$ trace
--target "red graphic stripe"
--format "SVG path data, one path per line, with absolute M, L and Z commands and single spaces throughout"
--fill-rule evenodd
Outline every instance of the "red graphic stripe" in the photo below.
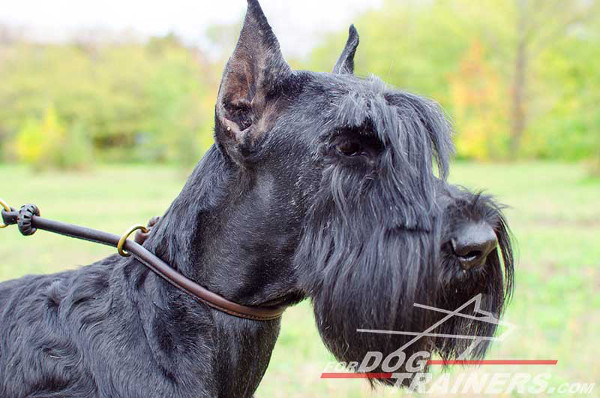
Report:
M 393 373 L 324 373 L 320 374 L 322 379 L 359 379 L 363 378 L 374 379 L 388 379 L 392 377 Z
M 428 360 L 427 363 L 429 365 L 556 365 L 558 361 L 556 360 Z
M 428 360 L 427 365 L 556 365 L 559 360 L 446 360 Z M 393 373 L 358 373 L 336 372 L 325 372 L 321 374 L 321 379 L 388 379 L 392 378 Z

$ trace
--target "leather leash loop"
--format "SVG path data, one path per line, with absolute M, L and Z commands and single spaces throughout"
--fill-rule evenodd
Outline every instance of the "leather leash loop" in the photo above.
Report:
M 137 225 L 127 230 L 123 236 L 114 235 L 106 232 L 40 217 L 38 208 L 34 205 L 25 205 L 18 211 L 11 208 L 5 202 L 0 199 L 0 219 L 2 228 L 11 225 L 18 224 L 20 232 L 26 235 L 32 235 L 37 229 L 118 248 L 119 254 L 126 257 L 133 255 L 137 261 L 147 267 L 157 275 L 175 287 L 188 294 L 197 300 L 217 310 L 229 315 L 245 319 L 260 321 L 269 321 L 279 319 L 285 310 L 285 306 L 249 306 L 236 303 L 207 289 L 179 272 L 143 246 L 141 245 L 151 232 L 152 226 L 158 223 L 158 218 L 153 219 L 149 222 L 148 227 Z M 134 231 L 142 231 L 142 235 L 135 240 L 127 240 Z

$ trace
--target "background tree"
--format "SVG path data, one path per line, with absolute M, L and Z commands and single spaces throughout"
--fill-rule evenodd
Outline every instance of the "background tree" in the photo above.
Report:
M 368 12 L 355 20 L 362 38 L 357 61 L 357 72 L 363 74 L 374 73 L 394 85 L 432 97 L 442 103 L 456 122 L 458 153 L 460 157 L 474 157 L 475 147 L 480 149 L 475 158 L 488 159 L 490 155 L 515 158 L 545 158 L 582 159 L 592 157 L 600 128 L 589 108 L 597 99 L 600 70 L 596 67 L 600 45 L 598 38 L 600 31 L 598 2 L 581 0 L 489 0 L 481 3 L 464 0 L 441 0 L 429 2 L 387 0 L 381 9 Z M 328 36 L 323 45 L 315 49 L 303 66 L 328 71 L 344 41 L 345 31 Z M 483 83 L 489 90 L 487 98 L 479 97 L 479 105 L 465 108 L 471 97 Z M 473 42 L 483 50 L 476 61 L 473 57 Z M 495 150 L 486 152 L 482 142 L 488 142 Z M 465 68 L 468 62 L 474 67 Z

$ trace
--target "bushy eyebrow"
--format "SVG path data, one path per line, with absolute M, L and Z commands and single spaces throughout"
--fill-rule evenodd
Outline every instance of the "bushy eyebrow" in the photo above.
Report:
M 433 156 L 438 168 L 440 176 L 443 180 L 447 177 L 449 160 L 454 154 L 454 146 L 451 139 L 453 132 L 452 126 L 443 109 L 435 101 L 413 94 L 401 91 L 385 92 L 384 98 L 388 105 L 397 109 L 399 117 L 404 114 L 413 119 L 412 127 L 417 127 L 426 134 L 431 146 Z

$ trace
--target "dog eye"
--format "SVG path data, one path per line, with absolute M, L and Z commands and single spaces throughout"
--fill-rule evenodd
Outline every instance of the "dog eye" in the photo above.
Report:
M 346 141 L 336 145 L 335 147 L 337 152 L 345 156 L 350 156 L 348 157 L 357 156 L 363 154 L 363 148 L 361 144 L 357 142 L 350 141 Z

